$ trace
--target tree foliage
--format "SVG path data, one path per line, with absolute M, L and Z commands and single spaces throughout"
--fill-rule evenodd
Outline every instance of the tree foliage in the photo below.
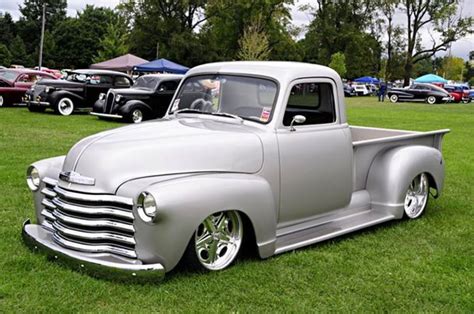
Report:
M 331 62 L 329 63 L 329 67 L 336 71 L 341 77 L 344 77 L 347 71 L 346 66 L 346 59 L 344 54 L 340 52 L 337 52 L 331 56 Z
M 9 66 L 11 63 L 11 54 L 7 46 L 1 43 L 0 44 L 0 65 L 5 66 Z
M 100 49 L 97 55 L 93 60 L 94 63 L 97 63 L 126 54 L 129 50 L 128 43 L 128 34 L 123 19 L 117 16 L 117 21 L 111 23 L 107 25 L 106 32 L 104 36 L 100 41 Z
M 240 49 L 236 57 L 240 60 L 268 60 L 271 51 L 269 47 L 269 42 L 267 36 L 265 32 L 262 28 L 260 22 L 260 18 L 246 28 L 242 36 L 239 40 Z
M 443 59 L 442 66 L 440 70 L 440 71 L 445 79 L 457 81 L 462 81 L 465 69 L 465 64 L 463 59 L 458 57 L 447 56 Z

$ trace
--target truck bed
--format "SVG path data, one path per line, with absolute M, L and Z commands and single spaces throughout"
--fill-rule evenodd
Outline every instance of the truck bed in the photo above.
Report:
M 369 168 L 376 155 L 380 152 L 392 148 L 405 145 L 420 145 L 432 147 L 441 150 L 441 146 L 443 135 L 449 132 L 449 129 L 445 129 L 426 132 L 411 131 L 390 129 L 366 127 L 354 126 L 350 127 L 352 137 L 354 154 L 353 167 L 353 181 L 354 191 L 363 190 L 366 186 L 366 182 Z

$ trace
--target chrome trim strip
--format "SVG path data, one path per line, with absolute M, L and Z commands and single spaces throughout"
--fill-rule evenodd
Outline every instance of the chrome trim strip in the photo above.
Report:
M 93 215 L 99 214 L 103 214 L 110 215 L 131 220 L 135 218 L 134 217 L 131 211 L 129 212 L 123 210 L 104 207 L 89 207 L 83 206 L 85 207 L 69 204 L 62 201 L 58 198 L 54 198 L 52 201 L 53 204 L 56 205 L 55 207 L 71 212 L 75 213 Z
M 45 177 L 41 180 L 46 184 L 54 187 L 55 186 L 58 184 L 58 181 L 50 178 L 49 177 Z
M 47 207 L 48 208 L 53 210 L 57 208 L 56 205 L 53 204 L 49 199 L 45 198 L 44 198 L 41 203 L 43 205 Z
M 162 264 L 158 263 L 154 264 L 143 264 L 138 260 L 131 262 L 127 262 L 123 259 L 113 258 L 116 261 L 104 260 L 99 257 L 92 257 L 60 247 L 52 241 L 52 234 L 43 227 L 39 225 L 30 224 L 29 219 L 23 223 L 22 236 L 24 243 L 33 250 L 39 252 L 43 253 L 56 259 L 60 259 L 66 262 L 71 267 L 82 270 L 95 275 L 99 275 L 103 277 L 109 277 L 113 279 L 120 279 L 125 280 L 138 279 L 142 280 L 146 279 L 153 280 L 157 280 L 165 275 L 165 269 Z
M 45 209 L 44 208 L 41 212 L 41 216 L 42 215 L 46 218 L 53 221 L 56 220 L 56 216 L 55 218 L 52 213 Z
M 85 227 L 105 227 L 116 228 L 116 229 L 132 233 L 136 232 L 133 225 L 123 223 L 105 219 L 97 219 L 91 220 L 87 219 L 83 219 L 69 216 L 57 210 L 52 213 L 58 220 L 67 224 L 72 224 Z
M 89 245 L 91 244 L 86 245 L 70 241 L 62 237 L 57 233 L 53 233 L 53 240 L 60 245 L 66 248 L 82 252 L 91 253 L 110 253 L 125 256 L 131 258 L 137 258 L 135 251 L 111 246 L 107 245 Z
M 112 202 L 119 203 L 131 206 L 133 206 L 133 199 L 129 198 L 112 195 L 86 194 L 72 192 L 68 191 L 56 186 L 54 189 L 55 192 L 67 198 L 74 199 L 82 201 L 101 202 Z
M 122 119 L 123 117 L 124 116 L 112 114 L 98 113 L 94 112 L 90 112 L 91 115 L 99 117 L 102 117 L 116 119 Z
M 48 188 L 43 188 L 41 191 L 42 194 L 50 198 L 53 198 L 57 196 L 57 194 L 55 192 Z
M 60 180 L 67 182 L 72 183 L 83 185 L 91 185 L 91 186 L 95 185 L 95 178 L 87 177 L 73 171 L 69 171 L 67 172 L 61 172 L 59 175 Z
M 46 229 L 52 232 L 54 232 L 54 228 L 53 228 L 52 224 L 45 220 L 41 225 Z
M 53 224 L 53 228 L 63 234 L 69 236 L 86 240 L 110 240 L 115 241 L 122 242 L 129 245 L 135 245 L 136 243 L 133 237 L 126 236 L 112 233 L 104 232 L 83 232 L 78 230 L 74 230 L 67 227 L 62 224 L 55 221 Z

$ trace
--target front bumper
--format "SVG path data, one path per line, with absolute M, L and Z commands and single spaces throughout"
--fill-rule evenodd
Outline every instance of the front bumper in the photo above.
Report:
M 94 112 L 90 112 L 90 114 L 95 116 L 100 117 L 114 119 L 123 119 L 123 116 L 119 115 L 111 114 L 100 113 Z
M 50 103 L 45 101 L 41 101 L 41 97 L 40 99 L 38 96 L 36 100 L 32 100 L 30 96 L 26 96 L 22 98 L 23 103 L 27 104 L 29 106 L 34 105 L 32 106 L 49 107 L 52 105 Z
M 23 223 L 22 233 L 22 237 L 25 244 L 32 249 L 45 254 L 72 267 L 93 275 L 121 280 L 142 279 L 156 280 L 164 277 L 165 269 L 162 264 L 150 264 L 132 263 L 110 255 L 100 254 L 93 256 L 64 248 L 56 244 L 53 240 L 52 233 L 41 226 L 35 224 L 31 224 L 29 219 Z

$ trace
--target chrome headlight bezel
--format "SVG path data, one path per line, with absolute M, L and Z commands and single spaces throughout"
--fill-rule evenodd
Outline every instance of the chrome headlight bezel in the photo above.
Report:
M 29 166 L 27 170 L 27 184 L 31 191 L 33 191 L 33 192 L 38 190 L 41 183 L 41 178 L 39 172 L 37 168 L 33 166 Z
M 123 98 L 122 97 L 121 95 L 117 95 L 115 98 L 115 102 L 118 102 L 116 103 L 121 102 L 119 101 Z
M 100 93 L 99 96 L 99 100 L 104 100 L 105 98 L 105 93 Z
M 53 91 L 55 89 L 52 87 L 47 86 L 44 91 L 46 92 L 44 93 L 49 93 Z
M 158 209 L 157 205 L 156 200 L 151 193 L 145 191 L 145 192 L 140 193 L 140 194 L 137 199 L 137 210 L 140 217 L 143 221 L 148 222 L 153 222 L 156 218 L 158 213 Z

